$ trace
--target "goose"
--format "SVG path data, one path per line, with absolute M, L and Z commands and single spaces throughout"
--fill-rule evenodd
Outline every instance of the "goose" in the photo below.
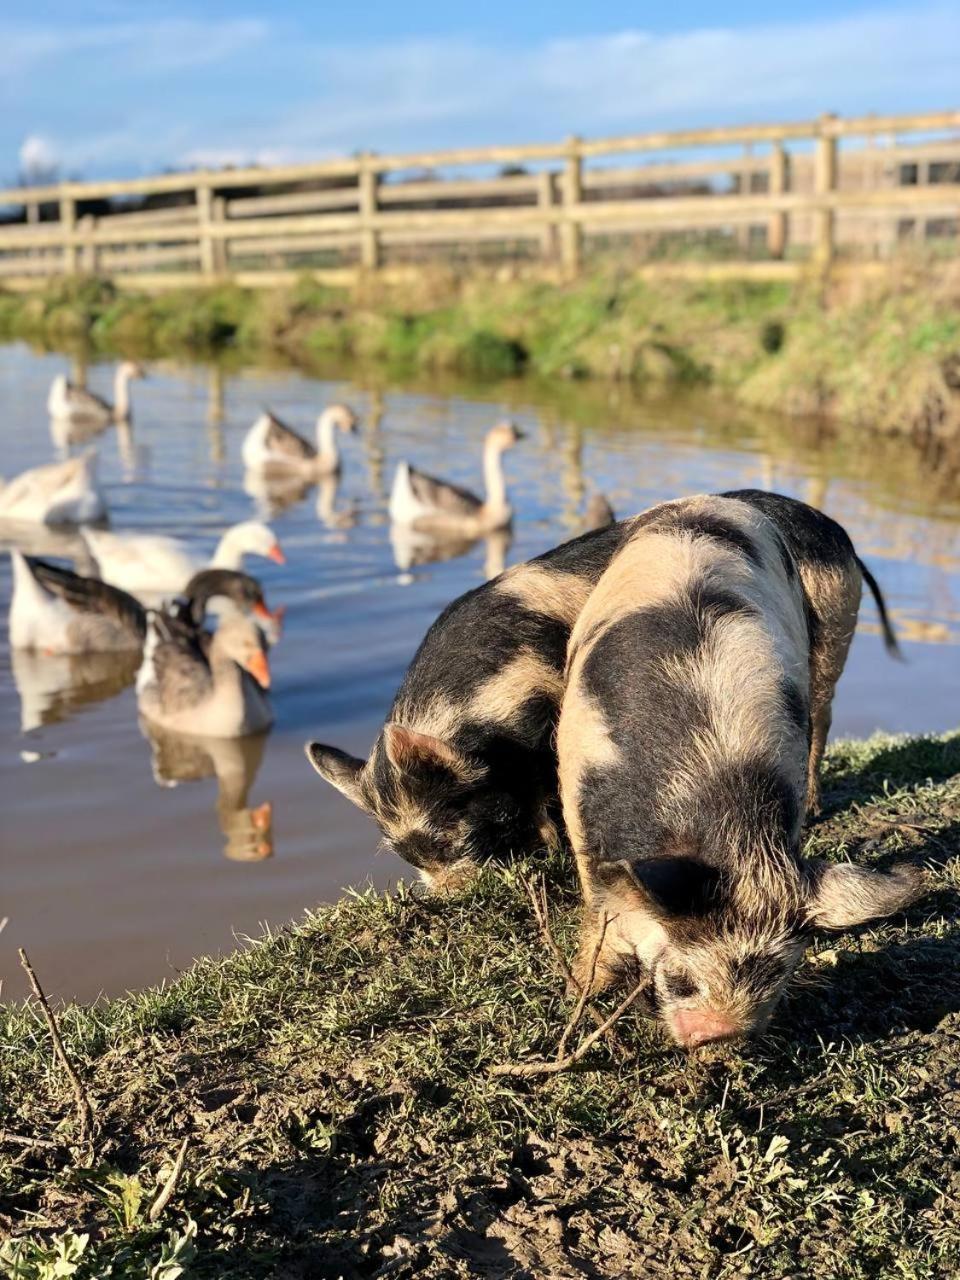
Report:
M 181 540 L 169 536 L 127 533 L 85 529 L 83 536 L 90 553 L 96 561 L 102 578 L 113 585 L 135 594 L 144 594 L 152 597 L 174 595 L 183 591 L 192 577 L 206 566 Z M 258 521 L 245 521 L 230 528 L 222 536 L 207 567 L 240 571 L 246 554 L 256 554 L 280 564 L 285 564 L 285 557 L 276 536 L 269 527 Z
M 151 613 L 143 663 L 137 678 L 138 707 L 143 718 L 164 728 L 188 735 L 216 738 L 237 738 L 267 730 L 274 720 L 266 690 L 270 683 L 270 672 L 262 635 L 254 623 L 240 613 L 225 615 L 210 639 L 183 610 Z
M 12 550 L 13 584 L 9 614 L 10 648 L 39 651 L 46 655 L 70 655 L 123 650 L 141 650 L 147 634 L 148 613 L 135 597 L 97 578 L 86 577 L 38 557 L 27 556 Z M 223 570 L 204 570 L 188 583 L 181 608 L 199 629 L 209 602 L 215 597 L 227 599 L 235 610 L 252 613 L 265 628 L 275 628 L 278 619 L 268 608 L 259 585 L 250 575 Z
M 97 482 L 97 455 L 95 449 L 64 461 L 42 465 L 23 472 L 0 487 L 0 517 L 50 524 L 80 524 L 101 520 L 106 514 L 106 504 Z
M 131 407 L 129 385 L 131 380 L 146 377 L 143 368 L 136 362 L 124 361 L 117 368 L 114 380 L 114 400 L 113 404 L 85 388 L 71 383 L 63 373 L 54 378 L 48 395 L 47 407 L 50 418 L 78 425 L 104 428 L 113 422 L 129 421 L 131 414 Z
M 317 445 L 312 444 L 268 411 L 264 411 L 247 433 L 242 448 L 243 461 L 248 470 L 293 474 L 313 479 L 321 476 L 338 474 L 342 466 L 336 438 L 337 431 L 353 434 L 356 430 L 358 419 L 352 409 L 342 404 L 335 404 L 326 408 L 317 419 L 316 428 Z
M 615 523 L 616 517 L 613 509 L 608 499 L 603 493 L 595 492 L 588 501 L 581 525 L 581 532 L 589 532 L 605 528 Z
M 460 537 L 475 538 L 511 525 L 512 510 L 508 502 L 502 464 L 502 454 L 524 437 L 511 422 L 500 422 L 488 432 L 484 446 L 484 470 L 486 497 L 483 501 L 470 491 L 417 470 L 406 461 L 400 463 L 396 472 L 388 511 L 393 522 L 438 537 Z

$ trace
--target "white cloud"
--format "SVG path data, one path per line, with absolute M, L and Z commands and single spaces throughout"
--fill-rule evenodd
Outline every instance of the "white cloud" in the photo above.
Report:
M 41 180 L 57 170 L 59 163 L 59 155 L 53 143 L 40 135 L 29 135 L 21 144 L 18 157 L 20 174 L 27 180 Z
M 414 150 L 488 142 L 556 140 L 573 131 L 589 136 L 660 128 L 811 117 L 822 111 L 885 112 L 950 106 L 957 98 L 956 49 L 960 47 L 960 8 L 934 6 L 877 10 L 847 16 L 698 29 L 670 34 L 631 30 L 577 38 L 549 39 L 521 46 L 450 37 L 336 46 L 300 30 L 257 19 L 145 19 L 50 31 L 0 26 L 0 39 L 21 83 L 45 86 L 46 94 L 37 98 L 32 128 L 59 137 L 65 166 L 71 172 L 147 171 L 169 165 L 298 161 L 362 149 Z M 6 91 L 13 110 L 29 99 Z M 84 118 L 76 120 L 70 93 Z

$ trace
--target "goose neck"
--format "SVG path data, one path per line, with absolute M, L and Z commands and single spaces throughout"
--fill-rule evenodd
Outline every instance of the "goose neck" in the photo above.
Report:
M 317 420 L 317 435 L 318 453 L 325 461 L 335 463 L 340 458 L 336 438 L 336 427 L 333 417 L 328 411 L 324 411 Z
M 484 473 L 487 508 L 495 512 L 502 512 L 506 507 L 506 487 L 502 461 L 502 450 L 495 440 L 487 440 L 484 450 Z

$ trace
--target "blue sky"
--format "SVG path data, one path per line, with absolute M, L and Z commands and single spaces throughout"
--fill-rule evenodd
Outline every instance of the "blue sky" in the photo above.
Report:
M 86 4 L 5 0 L 0 15 L 0 180 L 15 178 L 25 159 L 49 159 L 73 177 L 131 174 L 190 164 L 308 160 L 363 148 L 392 151 L 495 142 L 553 140 L 575 131 L 587 136 L 660 128 L 809 117 L 824 110 L 896 112 L 956 106 L 960 97 L 960 5 L 892 3 L 855 6 L 811 0 L 785 8 L 743 0 L 720 9 L 706 3 L 663 5 L 492 0 L 460 6 L 439 0 L 262 3 L 101 0 Z

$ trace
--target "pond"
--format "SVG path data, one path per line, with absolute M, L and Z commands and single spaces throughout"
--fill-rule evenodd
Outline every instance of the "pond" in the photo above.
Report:
M 0 773 L 4 789 L 0 876 L 0 995 L 11 999 L 25 994 L 15 948 L 24 945 L 52 997 L 89 999 L 175 977 L 195 956 L 220 952 L 354 885 L 395 883 L 406 872 L 393 854 L 378 854 L 375 827 L 314 775 L 301 751 L 311 735 L 365 755 L 421 635 L 445 604 L 498 568 L 533 556 L 576 532 L 586 497 L 600 489 L 623 516 L 667 497 L 744 486 L 775 488 L 820 505 L 845 525 L 886 592 L 908 661 L 899 665 L 884 655 L 872 602 L 867 602 L 835 706 L 834 737 L 886 731 L 940 731 L 957 725 L 960 701 L 960 477 L 955 459 L 922 453 L 911 443 L 748 414 L 711 399 L 638 399 L 619 387 L 523 384 L 394 386 L 367 371 L 330 380 L 283 369 L 225 368 L 153 363 L 146 382 L 134 384 L 134 428 L 99 436 L 101 475 L 114 528 L 173 533 L 209 554 L 223 529 L 264 510 L 268 497 L 246 482 L 240 454 L 243 435 L 265 405 L 308 435 L 320 407 L 338 398 L 355 407 L 362 420 L 359 434 L 347 440 L 342 483 L 296 496 L 269 512 L 287 564 L 250 559 L 271 606 L 286 606 L 282 641 L 271 656 L 276 724 L 266 740 L 208 746 L 152 738 L 139 726 L 130 665 L 12 654 L 7 639 L 10 557 L 0 557 Z M 481 543 L 450 559 L 418 564 L 422 552 L 393 543 L 385 505 L 393 469 L 401 458 L 476 489 L 481 485 L 480 445 L 487 427 L 508 414 L 527 435 L 506 461 L 516 519 L 512 545 Z M 0 347 L 0 471 L 7 476 L 58 456 L 44 407 L 50 381 L 69 361 L 19 346 Z M 88 385 L 109 395 L 112 369 L 93 365 Z M 54 540 L 49 554 L 75 549 Z

